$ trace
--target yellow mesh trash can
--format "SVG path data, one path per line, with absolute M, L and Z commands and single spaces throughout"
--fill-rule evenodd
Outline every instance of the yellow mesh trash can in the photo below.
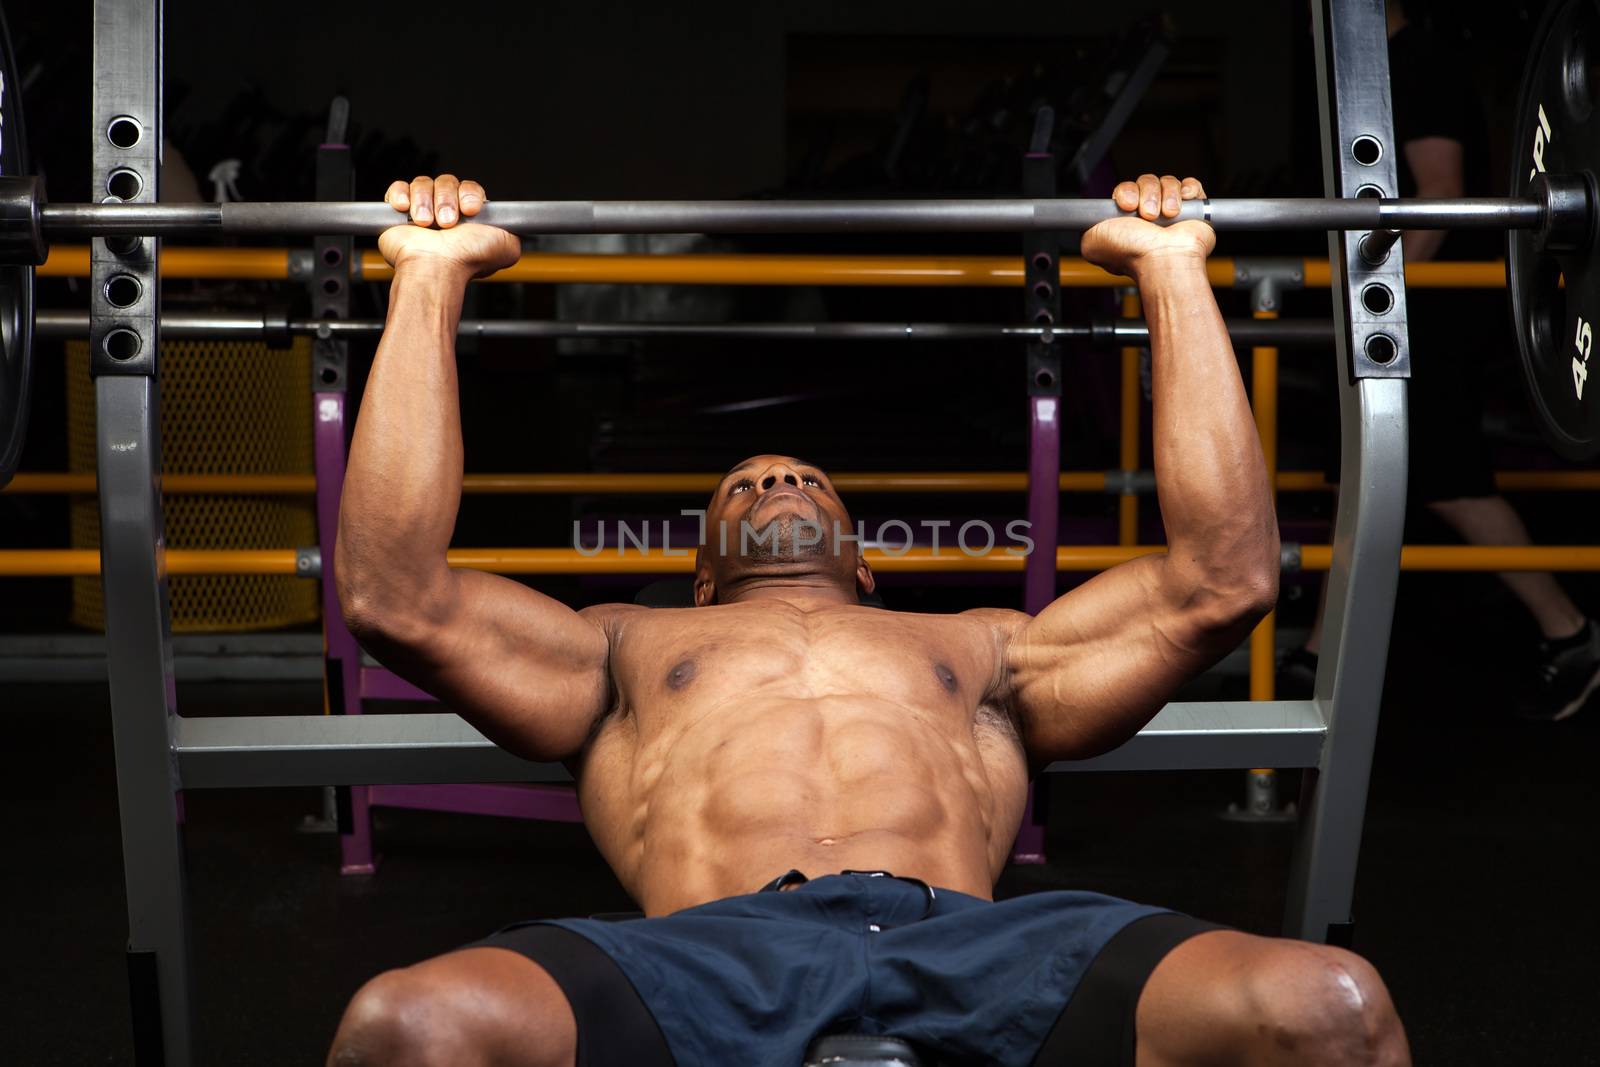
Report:
M 309 338 L 300 338 L 287 350 L 274 350 L 261 343 L 229 341 L 183 341 L 163 343 L 161 360 L 161 442 L 165 474 L 307 474 L 314 470 Z M 166 543 L 173 549 L 292 548 L 316 543 L 315 503 L 309 496 L 169 495 L 164 501 Z M 287 627 L 317 620 L 320 614 L 317 583 L 287 575 L 174 576 L 169 583 L 174 632 L 233 632 Z M 95 393 L 89 374 L 89 346 L 84 340 L 66 345 L 69 470 L 82 473 L 95 471 Z M 87 628 L 104 630 L 102 589 L 99 577 L 73 578 L 72 621 Z M 70 507 L 71 547 L 99 549 L 98 498 L 86 493 L 73 498 Z

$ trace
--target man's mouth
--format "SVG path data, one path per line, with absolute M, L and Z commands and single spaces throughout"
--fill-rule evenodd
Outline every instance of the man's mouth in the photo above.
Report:
M 810 497 L 796 487 L 782 485 L 766 491 L 753 507 L 752 511 L 760 507 L 765 503 L 771 500 L 787 497 L 795 497 L 806 502 L 811 503 Z

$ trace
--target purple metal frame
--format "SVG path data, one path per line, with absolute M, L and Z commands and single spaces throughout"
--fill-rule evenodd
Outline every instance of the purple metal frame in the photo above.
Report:
M 1057 584 L 1054 547 L 1059 541 L 1059 478 L 1061 463 L 1060 415 L 1062 399 L 1052 396 L 1029 397 L 1030 445 L 1028 493 L 1029 536 L 1033 539 L 1034 549 L 1026 560 L 1024 572 L 1024 610 L 1035 615 L 1055 599 Z M 1030 792 L 1022 823 L 1012 850 L 1012 862 L 1019 864 L 1042 864 L 1046 862 L 1043 821 L 1035 821 L 1034 806 L 1040 794 L 1034 787 Z
M 1048 396 L 1029 397 L 1030 444 L 1028 494 L 1029 535 L 1034 543 L 1034 549 L 1026 559 L 1024 573 L 1024 610 L 1035 615 L 1055 599 L 1057 583 L 1054 548 L 1058 541 L 1059 505 L 1059 477 L 1061 464 L 1060 421 L 1061 398 Z
M 333 564 L 346 453 L 345 418 L 346 395 L 342 390 L 313 393 L 314 446 L 318 537 L 323 562 L 322 601 L 325 641 L 325 680 L 329 714 L 361 714 L 360 669 L 361 649 L 344 623 L 338 599 Z M 369 809 L 369 786 L 348 786 L 348 823 L 341 819 L 341 874 L 372 874 L 377 861 L 372 846 Z
M 364 700 L 433 701 L 433 697 L 383 668 L 362 666 L 360 647 L 344 623 L 336 591 L 334 564 L 339 508 L 346 461 L 345 392 L 333 391 L 314 393 L 316 497 L 319 541 L 322 553 L 323 610 L 330 714 L 361 714 Z M 372 838 L 371 808 L 395 807 L 565 822 L 582 822 L 575 792 L 566 786 L 472 784 L 349 786 L 348 825 L 341 825 L 341 874 L 374 874 L 379 859 Z

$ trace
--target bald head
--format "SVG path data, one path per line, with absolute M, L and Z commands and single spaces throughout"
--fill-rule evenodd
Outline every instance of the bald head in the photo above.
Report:
M 723 477 L 706 508 L 706 538 L 698 552 L 695 584 L 697 604 L 724 603 L 766 589 L 803 587 L 855 601 L 859 590 L 871 591 L 873 579 L 861 556 L 850 518 L 826 474 L 816 465 L 789 455 L 761 454 L 740 461 Z

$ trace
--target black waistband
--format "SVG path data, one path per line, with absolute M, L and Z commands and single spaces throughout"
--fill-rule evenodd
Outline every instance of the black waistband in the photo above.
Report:
M 929 917 L 933 912 L 938 894 L 934 888 L 920 879 L 904 876 L 898 876 L 883 870 L 870 871 L 846 869 L 839 872 L 840 876 L 852 876 L 893 880 L 917 887 L 921 890 L 925 897 L 925 904 L 923 912 L 914 922 Z M 797 869 L 792 869 L 763 886 L 760 892 L 774 892 L 781 891 L 805 884 L 811 880 L 806 875 Z

